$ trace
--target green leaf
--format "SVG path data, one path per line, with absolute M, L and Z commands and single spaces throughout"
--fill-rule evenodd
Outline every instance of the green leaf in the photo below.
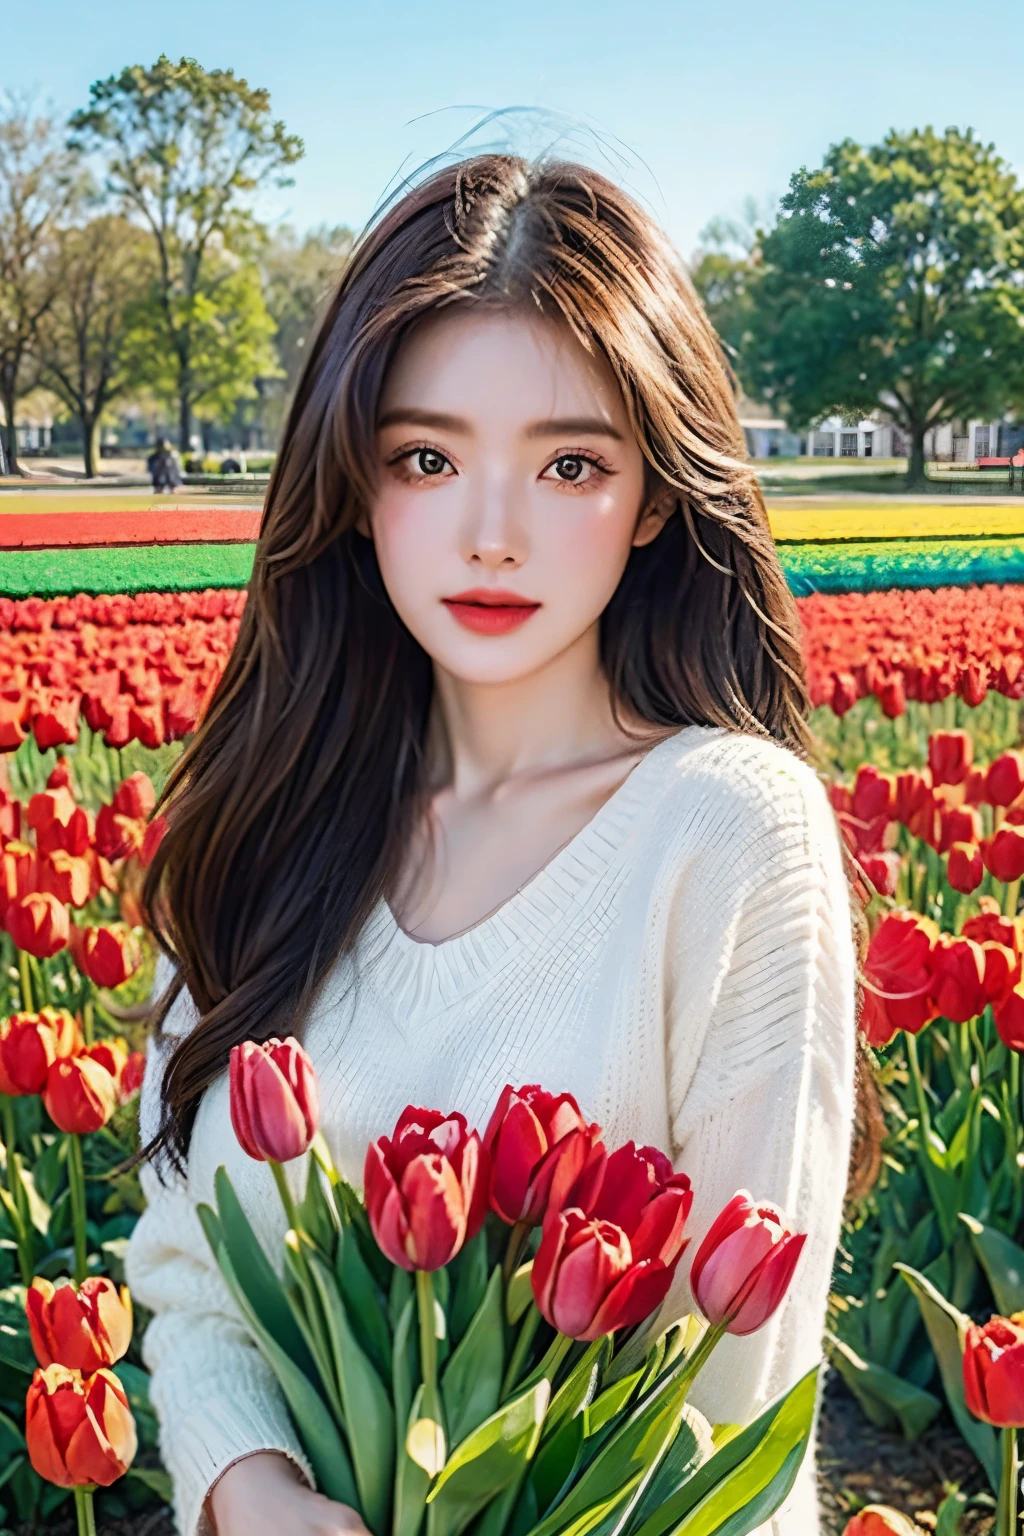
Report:
M 612 1343 L 610 1336 L 604 1336 L 590 1344 L 554 1396 L 545 1419 L 543 1434 L 547 1437 L 557 1431 L 565 1420 L 577 1415 L 594 1400 L 602 1375 L 611 1359 Z
M 41 1236 L 46 1236 L 49 1230 L 52 1214 L 51 1205 L 40 1195 L 32 1170 L 21 1163 L 22 1183 L 27 1195 L 29 1216 L 32 1226 Z
M 643 1476 L 642 1472 L 637 1472 L 616 1493 L 585 1510 L 563 1529 L 562 1536 L 600 1536 L 607 1536 L 621 1524 L 624 1508 L 635 1494 Z
M 133 1466 L 128 1469 L 126 1476 L 139 1482 L 153 1492 L 166 1504 L 171 1505 L 173 1498 L 173 1485 L 169 1474 L 161 1468 L 149 1468 Z
M 641 1476 L 651 1471 L 677 1434 L 682 1418 L 688 1384 L 681 1364 L 676 1372 L 665 1380 L 646 1401 L 634 1409 L 624 1423 L 615 1430 L 566 1495 L 533 1530 L 533 1536 L 553 1536 L 567 1527 L 588 1509 L 609 1499 L 637 1474 Z
M 662 1459 L 653 1478 L 646 1488 L 631 1521 L 631 1527 L 638 1526 L 677 1493 L 703 1464 L 715 1454 L 716 1445 L 711 1428 L 704 1416 L 690 1404 L 686 1404 L 678 1433 Z
M 806 1451 L 808 1440 L 806 1436 L 784 1458 L 769 1480 L 761 1483 L 762 1472 L 753 1470 L 735 1489 L 724 1487 L 709 1496 L 705 1507 L 698 1508 L 676 1528 L 675 1536 L 747 1536 L 761 1527 L 779 1508 L 792 1490 Z M 722 1513 L 727 1510 L 729 1515 L 723 1520 Z M 775 1455 L 770 1460 L 774 1466 Z
M 387 1289 L 388 1297 L 388 1317 L 393 1331 L 397 1330 L 399 1321 L 408 1302 L 414 1293 L 414 1283 L 411 1274 L 398 1266 L 394 1266 Z
M 358 1497 L 349 1456 L 329 1410 L 308 1377 L 261 1321 L 235 1274 L 226 1245 L 222 1243 L 217 1253 L 217 1259 L 226 1283 L 259 1350 L 275 1372 L 308 1456 L 320 1491 L 338 1502 L 358 1508 Z
M 542 1379 L 534 1387 L 505 1404 L 453 1450 L 428 1496 L 428 1530 L 431 1536 L 458 1536 L 494 1495 L 507 1488 L 518 1476 L 535 1452 L 550 1394 L 550 1384 Z
M 0 1361 L 29 1377 L 34 1372 L 37 1362 L 32 1348 L 29 1330 L 24 1308 L 26 1291 L 19 1283 L 0 1290 Z
M 503 1321 L 502 1315 L 503 1299 L 501 1267 L 495 1267 L 479 1307 L 443 1372 L 440 1384 L 450 1443 L 453 1447 L 498 1409 L 504 1368 Z
M 482 1227 L 475 1237 L 465 1244 L 453 1266 L 455 1279 L 451 1305 L 450 1330 L 453 1340 L 460 1341 L 483 1303 L 488 1284 L 487 1229 Z
M 418 1374 L 418 1350 L 416 1298 L 411 1294 L 406 1302 L 395 1330 L 392 1358 L 392 1396 L 397 1425 L 408 1424 Z
M 352 1329 L 332 1271 L 319 1252 L 307 1250 L 307 1257 L 327 1324 L 363 1517 L 371 1531 L 381 1536 L 387 1531 L 395 1458 L 395 1421 L 390 1398 L 383 1388 L 378 1373 L 360 1347 Z
M 285 1292 L 249 1222 L 234 1190 L 225 1167 L 220 1166 L 215 1174 L 215 1193 L 222 1239 L 238 1283 L 242 1288 L 253 1312 L 263 1327 L 312 1382 L 318 1379 L 312 1359 L 296 1323 Z
M 646 1372 L 638 1371 L 615 1382 L 598 1396 L 594 1400 L 586 1410 L 586 1431 L 588 1436 L 596 1434 L 624 1408 Z
M 329 1259 L 333 1257 L 335 1240 L 338 1230 L 338 1222 L 325 1190 L 324 1177 L 317 1159 L 311 1156 L 308 1159 L 306 1190 L 298 1208 L 298 1215 L 301 1229 Z
M 955 1490 L 944 1498 L 938 1509 L 934 1536 L 960 1536 L 960 1520 L 967 1507 L 967 1496 Z
M 584 1414 L 577 1414 L 565 1420 L 557 1433 L 543 1442 L 531 1468 L 529 1481 L 535 1493 L 538 1515 L 542 1517 L 567 1490 L 567 1484 L 576 1467 L 585 1436 Z
M 809 1372 L 788 1392 L 768 1406 L 758 1418 L 719 1448 L 676 1493 L 655 1510 L 639 1528 L 635 1536 L 664 1536 L 668 1531 L 678 1535 L 684 1528 L 687 1536 L 696 1536 L 687 1523 L 692 1513 L 699 1512 L 719 1490 L 747 1486 L 756 1481 L 757 1473 L 746 1475 L 753 1464 L 770 1477 L 780 1470 L 777 1464 L 780 1451 L 785 1465 L 785 1456 L 799 1447 L 801 1457 L 810 1433 L 817 1393 L 818 1367 Z M 728 1518 L 732 1512 L 726 1497 L 723 1518 Z M 709 1531 L 717 1533 L 718 1527 L 710 1524 Z
M 843 1340 L 831 1334 L 827 1340 L 830 1361 L 856 1397 L 869 1421 L 882 1428 L 900 1428 L 907 1440 L 914 1440 L 930 1425 L 941 1410 L 941 1401 L 931 1393 L 862 1356 Z
M 519 1267 L 512 1276 L 508 1284 L 506 1295 L 506 1317 L 509 1324 L 514 1326 L 523 1316 L 533 1300 L 532 1281 L 533 1259 Z
M 406 1448 L 406 1437 L 411 1426 L 422 1417 L 423 1386 L 421 1384 L 413 1401 L 403 1416 L 398 1416 L 397 1424 L 404 1427 L 397 1447 L 392 1524 L 392 1536 L 416 1536 L 422 1520 L 431 1479 L 421 1466 L 410 1457 Z M 407 1311 L 415 1304 L 410 1298 Z
M 993 1489 L 998 1491 L 1001 1473 L 998 1439 L 994 1429 L 974 1418 L 965 1407 L 962 1363 L 962 1342 L 969 1319 L 950 1304 L 923 1275 L 902 1263 L 894 1267 L 901 1273 L 917 1299 L 939 1368 L 949 1406 L 960 1432 L 984 1468 Z
M 998 1312 L 1007 1317 L 1024 1309 L 1024 1249 L 1003 1233 L 978 1221 L 973 1217 L 961 1212 L 960 1219 L 969 1231 L 974 1250 L 990 1284 Z
M 384 1382 L 390 1378 L 392 1342 L 387 1317 L 381 1303 L 379 1292 L 352 1227 L 345 1227 L 338 1234 L 335 1266 L 338 1284 L 355 1332 L 361 1346 L 373 1362 Z

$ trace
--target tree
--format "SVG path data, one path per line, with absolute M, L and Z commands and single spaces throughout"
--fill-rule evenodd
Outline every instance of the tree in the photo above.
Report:
M 690 263 L 690 276 L 733 368 L 740 369 L 742 361 L 742 348 L 749 331 L 760 259 L 757 207 L 753 199 L 748 198 L 743 219 L 714 218 L 701 232 L 699 245 Z
M 354 235 L 348 228 L 323 226 L 299 237 L 290 226 L 282 226 L 267 237 L 259 256 L 266 306 L 276 325 L 276 347 L 283 372 L 279 387 L 273 391 L 268 403 L 271 429 L 277 431 L 283 419 L 285 402 L 294 392 L 305 358 L 306 347 L 324 307 L 343 272 L 354 243 Z
M 183 58 L 176 64 L 162 54 L 152 67 L 133 66 L 92 86 L 89 106 L 72 117 L 73 142 L 82 149 L 103 151 L 108 157 L 107 186 L 123 211 L 149 231 L 157 257 L 156 293 L 173 373 L 181 449 L 190 447 L 192 415 L 203 389 L 197 374 L 197 343 L 209 321 L 210 269 L 223 261 L 225 250 L 243 254 L 254 236 L 251 196 L 267 184 L 288 185 L 286 171 L 303 153 L 302 141 L 271 117 L 269 94 L 227 71 L 205 71 L 195 60 Z
M 862 147 L 849 139 L 830 148 L 820 169 L 795 173 L 774 228 L 762 238 L 751 324 L 742 344 L 742 373 L 748 388 L 805 423 L 834 412 L 885 410 L 910 439 L 908 484 L 925 480 L 924 439 L 928 429 L 957 418 L 1001 415 L 1019 389 L 1024 316 L 1024 190 L 992 146 L 952 127 L 941 136 L 928 129 L 892 133 L 878 146 Z
M 84 188 L 76 155 L 65 146 L 63 130 L 49 117 L 33 115 L 28 103 L 7 96 L 0 106 L 0 396 L 7 432 L 7 472 L 18 473 L 15 421 L 17 402 L 28 386 L 25 374 L 36 329 L 55 298 L 58 284 L 53 256 L 58 227 L 73 211 Z
M 99 422 L 107 406 L 135 381 L 127 364 L 126 344 L 141 301 L 150 284 L 152 261 L 144 234 L 119 216 L 105 215 L 58 232 L 53 259 L 58 289 L 46 313 L 40 319 L 33 346 L 42 381 L 55 392 L 82 425 L 85 473 L 90 478 L 96 473 Z
M 146 299 L 134 306 L 122 349 L 123 367 L 133 387 L 142 387 L 166 403 L 179 400 L 180 376 L 174 342 L 179 306 L 188 305 L 189 343 L 189 414 L 208 421 L 228 418 L 241 400 L 257 398 L 256 379 L 277 377 L 281 372 L 273 345 L 274 323 L 264 303 L 260 275 L 256 267 L 219 248 L 208 253 L 200 285 L 190 298 L 173 298 L 169 318 L 158 279 L 152 286 Z

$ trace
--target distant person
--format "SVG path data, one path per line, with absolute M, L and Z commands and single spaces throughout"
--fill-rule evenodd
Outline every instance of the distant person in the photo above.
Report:
M 146 461 L 147 470 L 151 477 L 153 490 L 155 494 L 168 493 L 182 484 L 182 476 L 177 455 L 164 437 L 157 439 L 155 448 Z

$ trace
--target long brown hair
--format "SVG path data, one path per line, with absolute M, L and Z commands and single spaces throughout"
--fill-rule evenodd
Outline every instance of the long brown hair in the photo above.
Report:
M 621 583 L 601 618 L 600 653 L 613 701 L 659 728 L 703 724 L 765 734 L 799 751 L 806 747 L 806 705 L 794 604 L 780 568 L 715 333 L 678 258 L 653 220 L 616 186 L 588 167 L 487 154 L 437 172 L 391 207 L 359 241 L 316 336 L 292 407 L 269 488 L 241 632 L 205 718 L 172 775 L 164 796 L 171 827 L 146 878 L 145 899 L 160 942 L 176 955 L 201 1021 L 175 1048 L 164 1079 L 164 1119 L 157 1141 L 180 1164 L 201 1094 L 225 1067 L 233 1044 L 295 1026 L 334 959 L 352 946 L 375 903 L 388 892 L 424 799 L 424 736 L 432 697 L 431 659 L 402 624 L 383 585 L 372 542 L 354 528 L 374 497 L 376 404 L 395 351 L 418 319 L 444 305 L 529 306 L 569 326 L 583 345 L 601 353 L 613 369 L 648 467 L 652 494 L 671 498 L 672 511 L 657 538 L 631 553 Z

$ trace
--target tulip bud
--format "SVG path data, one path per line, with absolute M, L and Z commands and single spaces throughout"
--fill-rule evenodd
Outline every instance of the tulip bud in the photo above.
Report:
M 691 1292 L 708 1322 L 738 1336 L 755 1332 L 769 1319 L 783 1300 L 807 1236 L 789 1231 L 783 1211 L 767 1201 L 757 1205 L 745 1190 L 737 1193 L 712 1224 L 693 1261 L 690 1279 Z
M 69 933 L 69 920 L 67 908 L 50 892 L 33 892 L 9 903 L 5 916 L 5 925 L 16 947 L 38 958 L 49 958 L 66 946 Z
M 501 1094 L 482 1141 L 490 1163 L 490 1207 L 508 1224 L 540 1225 L 548 1210 L 560 1210 L 569 1205 L 587 1208 L 601 1182 L 606 1156 L 598 1125 L 586 1123 L 572 1095 L 552 1095 L 533 1084 L 516 1091 L 508 1084 Z
M 932 996 L 932 949 L 938 931 L 933 923 L 901 909 L 895 909 L 884 916 L 872 935 L 863 964 L 863 985 L 872 1000 L 871 1008 L 878 1035 L 883 1017 L 888 1023 L 887 1040 L 899 1029 L 915 1034 L 937 1015 Z M 877 1038 L 872 1043 L 883 1044 L 884 1040 Z
M 146 821 L 151 815 L 156 803 L 155 789 L 149 777 L 141 771 L 137 771 L 124 780 L 115 793 L 112 804 L 115 812 L 130 819 Z
M 137 1451 L 136 1429 L 125 1391 L 115 1373 L 103 1368 L 84 1379 L 81 1373 L 56 1364 L 35 1371 L 27 1396 L 25 1436 L 31 1465 L 40 1477 L 61 1487 L 109 1486 L 125 1473 Z
M 920 1536 L 921 1528 L 899 1512 L 887 1506 L 874 1505 L 866 1507 L 853 1517 L 844 1528 L 842 1536 Z
M 119 1095 L 121 1103 L 127 1103 L 141 1090 L 146 1064 L 146 1054 L 142 1051 L 133 1051 L 129 1055 L 121 1074 Z
M 987 800 L 994 806 L 1008 807 L 1024 793 L 1024 752 L 1017 750 L 1008 750 L 995 759 L 988 767 L 985 784 Z
M 858 769 L 852 795 L 852 811 L 854 816 L 863 821 L 872 821 L 882 817 L 891 818 L 895 808 L 895 779 L 890 775 L 882 772 L 872 764 L 864 764 Z
M 998 905 L 993 898 L 982 896 L 979 902 L 981 911 L 964 922 L 961 932 L 962 936 L 983 944 L 989 940 L 1011 948 L 1019 957 L 1022 951 L 1021 930 L 1018 922 L 1003 915 Z
M 940 731 L 933 733 L 928 742 L 929 762 L 934 784 L 939 785 L 943 784 L 956 785 L 962 783 L 973 763 L 974 742 L 972 737 L 967 731 L 958 730 L 954 731 Z
M 998 1428 L 1018 1428 L 1024 1426 L 1024 1328 L 1018 1322 L 994 1315 L 982 1328 L 972 1323 L 968 1326 L 964 1343 L 963 1372 L 966 1406 L 973 1416 Z
M 258 1161 L 286 1162 L 305 1154 L 317 1132 L 319 1120 L 318 1085 L 311 1061 L 296 1039 L 290 1037 L 282 1041 L 274 1037 L 261 1045 L 250 1041 L 234 1046 L 229 1059 L 230 1115 L 236 1137 L 247 1155 Z
M 128 1058 L 127 1042 L 121 1037 L 108 1037 L 82 1049 L 81 1054 L 95 1060 L 109 1072 L 114 1081 L 120 1099 L 122 1088 L 122 1074 Z
M 147 868 L 151 863 L 162 840 L 168 829 L 169 824 L 166 816 L 161 814 L 153 818 L 147 826 L 143 841 L 138 854 L 139 862 L 143 868 Z
M 377 1244 L 391 1261 L 405 1270 L 431 1271 L 444 1267 L 480 1229 L 487 1210 L 488 1158 L 477 1133 L 469 1131 L 464 1116 L 408 1106 L 401 1114 L 391 1138 L 382 1137 L 368 1147 L 364 1171 L 364 1191 L 367 1213 Z
M 856 681 L 850 672 L 837 672 L 834 677 L 833 687 L 830 701 L 833 712 L 841 718 L 858 702 L 859 692 Z
M 920 772 L 910 769 L 896 775 L 894 814 L 896 819 L 917 835 L 923 835 L 914 829 L 923 812 L 930 816 L 933 806 L 932 792 L 933 788 L 930 770 L 926 769 Z
M 47 779 L 47 789 L 67 788 L 71 791 L 70 761 L 65 757 L 59 757 Z
M 998 1034 L 1002 1042 L 1010 1049 L 1024 1054 L 1024 982 L 1018 980 L 1015 986 L 993 1004 L 993 1014 Z
M 113 923 L 102 927 L 73 928 L 69 933 L 71 951 L 78 968 L 100 988 L 116 988 L 132 976 L 142 962 L 142 950 L 133 931 L 123 923 Z
M 40 1365 L 46 1367 L 55 1363 L 89 1376 L 98 1369 L 111 1366 L 126 1354 L 132 1335 L 132 1304 L 127 1286 L 119 1289 L 107 1277 L 88 1277 L 77 1288 L 70 1281 L 56 1286 L 48 1279 L 36 1276 L 26 1295 L 26 1309 L 33 1349 Z
M 112 804 L 104 804 L 97 813 L 95 832 L 95 846 L 98 853 L 107 859 L 113 861 L 129 856 L 141 846 L 145 832 L 145 823 L 141 820 L 119 813 Z
M 882 684 L 877 693 L 880 705 L 887 718 L 894 719 L 905 713 L 907 697 L 904 677 L 901 671 L 893 674 Z
M 954 842 L 948 850 L 947 874 L 949 882 L 953 889 L 962 894 L 970 894 L 980 885 L 984 874 L 983 860 L 980 849 L 974 844 L 963 842 Z
M 102 1064 L 86 1055 L 56 1060 L 50 1067 L 42 1097 L 48 1114 L 58 1128 L 66 1133 L 85 1134 L 98 1130 L 111 1119 L 117 1104 L 117 1087 L 114 1079 Z
M 995 878 L 1005 883 L 1011 883 L 1024 876 L 1024 828 L 1013 824 L 1004 823 L 995 834 L 982 845 L 982 849 L 985 865 Z
M 860 855 L 858 861 L 863 872 L 876 894 L 886 897 L 892 897 L 896 892 L 901 865 L 900 855 L 891 850 L 876 853 L 865 853 Z
M 57 1058 L 70 1056 L 80 1048 L 81 1040 L 76 1020 L 65 1010 L 46 1007 L 38 1013 L 23 1012 L 13 1015 L 0 1026 L 0 1075 L 3 1085 L 2 1091 L 15 1095 L 41 1094 L 46 1083 L 49 1067 Z
M 954 843 L 977 844 L 983 835 L 981 819 L 976 809 L 968 806 L 946 808 L 940 811 L 939 822 L 939 837 L 938 852 L 947 853 Z

